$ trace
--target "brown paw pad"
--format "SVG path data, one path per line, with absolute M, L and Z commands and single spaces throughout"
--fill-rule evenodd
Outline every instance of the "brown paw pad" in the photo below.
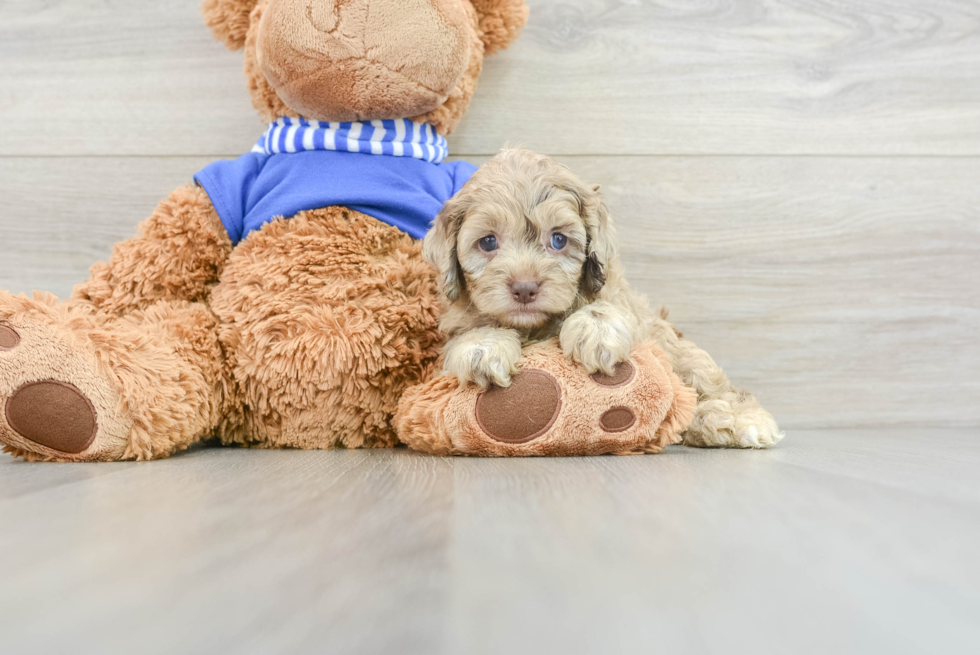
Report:
M 492 438 L 502 443 L 517 444 L 528 442 L 545 434 L 555 422 L 561 410 L 561 391 L 557 380 L 548 373 L 538 370 L 525 370 L 513 377 L 511 385 L 506 388 L 493 388 L 481 394 L 476 401 L 476 418 L 481 429 Z
M 599 372 L 595 373 L 590 376 L 592 380 L 601 386 L 609 388 L 614 388 L 621 387 L 629 383 L 634 377 L 636 372 L 635 368 L 631 362 L 627 361 L 618 364 L 612 376 Z
M 96 413 L 92 404 L 82 392 L 71 384 L 53 380 L 27 383 L 12 394 L 6 404 L 6 419 L 9 426 L 26 439 L 53 450 L 70 454 L 77 454 L 86 450 L 96 438 L 97 424 Z
M 603 414 L 600 418 L 600 425 L 605 432 L 620 432 L 625 431 L 632 427 L 636 421 L 636 417 L 632 410 L 625 407 L 614 407 Z
M 0 351 L 8 351 L 14 349 L 20 342 L 20 337 L 16 331 L 5 325 L 0 325 Z

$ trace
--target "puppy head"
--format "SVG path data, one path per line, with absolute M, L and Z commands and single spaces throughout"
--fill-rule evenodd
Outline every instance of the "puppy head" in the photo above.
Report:
M 460 192 L 445 205 L 425 239 L 423 255 L 440 273 L 443 292 L 450 302 L 465 303 L 504 326 L 525 329 L 541 326 L 573 309 L 580 300 L 589 301 L 596 297 L 604 284 L 604 267 L 616 254 L 615 238 L 607 211 L 596 187 L 585 185 L 570 171 L 550 158 L 519 149 L 506 149 L 477 171 Z

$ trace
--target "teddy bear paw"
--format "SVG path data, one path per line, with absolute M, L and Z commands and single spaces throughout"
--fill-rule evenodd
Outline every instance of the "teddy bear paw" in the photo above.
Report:
M 492 456 L 550 456 L 653 452 L 677 441 L 693 410 L 693 393 L 685 389 L 649 346 L 638 347 L 629 360 L 616 365 L 612 374 L 596 373 L 589 375 L 583 368 L 568 361 L 554 341 L 527 348 L 521 363 L 520 372 L 513 376 L 511 386 L 478 391 L 446 375 L 407 391 L 395 419 L 400 438 L 413 448 L 439 454 L 458 454 Z
M 12 312 L 11 302 L 0 302 L 0 443 L 5 451 L 32 461 L 106 461 L 123 457 L 133 422 L 120 412 L 120 398 L 111 381 L 100 372 L 95 356 L 75 339 L 59 308 L 50 303 L 15 298 L 16 303 L 29 305 L 28 311 Z

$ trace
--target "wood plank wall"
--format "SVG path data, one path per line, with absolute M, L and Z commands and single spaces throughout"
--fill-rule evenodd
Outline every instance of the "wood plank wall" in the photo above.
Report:
M 980 0 L 702 0 L 529 0 L 533 16 L 520 42 L 489 61 L 469 115 L 450 141 L 453 153 L 480 163 L 507 142 L 555 155 L 589 180 L 602 184 L 621 234 L 628 270 L 635 285 L 666 306 L 682 329 L 716 356 L 734 378 L 756 393 L 786 428 L 980 424 Z M 19 292 L 39 288 L 65 295 L 165 194 L 212 160 L 245 153 L 262 130 L 244 89 L 240 55 L 212 41 L 193 0 L 17 0 L 0 5 L 0 287 Z

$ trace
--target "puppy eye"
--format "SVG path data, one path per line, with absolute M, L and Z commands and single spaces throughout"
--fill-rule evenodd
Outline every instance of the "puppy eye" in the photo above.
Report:
M 497 240 L 495 236 L 491 235 L 483 238 L 479 241 L 480 248 L 485 252 L 490 252 L 495 251 L 498 247 Z
M 560 233 L 554 233 L 551 238 L 551 247 L 556 250 L 562 250 L 567 244 L 568 240 L 566 236 Z

